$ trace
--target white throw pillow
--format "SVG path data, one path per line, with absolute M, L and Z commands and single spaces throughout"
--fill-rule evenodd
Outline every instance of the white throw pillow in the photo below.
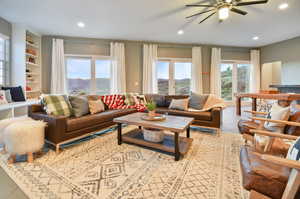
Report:
M 279 103 L 275 103 L 272 107 L 268 116 L 269 119 L 276 120 L 280 120 L 287 121 L 289 119 L 290 111 L 290 107 L 282 107 L 277 104 Z M 277 127 L 283 127 L 286 125 L 284 124 L 274 123 L 270 122 L 266 122 L 264 126 L 264 127 L 268 129 L 268 128 Z
M 186 99 L 172 99 L 172 100 L 169 106 L 169 109 L 173 109 L 178 110 L 186 111 L 188 110 L 189 98 L 184 98 Z

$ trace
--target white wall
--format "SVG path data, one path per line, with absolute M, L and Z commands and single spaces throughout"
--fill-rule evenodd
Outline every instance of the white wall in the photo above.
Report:
M 26 30 L 24 26 L 17 24 L 12 24 L 12 36 L 11 40 L 12 50 L 12 54 L 11 75 L 11 82 L 12 86 L 19 86 L 21 85 L 25 90 L 26 82 L 26 78 L 25 74 L 26 68 L 26 60 L 25 56 L 26 42 Z

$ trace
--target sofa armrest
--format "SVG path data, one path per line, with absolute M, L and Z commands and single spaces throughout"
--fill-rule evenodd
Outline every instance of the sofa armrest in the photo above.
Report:
M 212 120 L 217 126 L 219 128 L 221 127 L 222 119 L 222 108 L 213 108 L 211 111 Z
M 57 144 L 63 140 L 63 136 L 64 136 L 67 129 L 67 121 L 68 117 L 62 116 L 57 116 L 49 115 L 44 112 L 33 112 L 29 111 L 29 117 L 30 117 L 36 120 L 41 120 L 47 123 L 47 126 L 45 132 L 45 136 L 46 140 L 47 140 L 54 144 Z

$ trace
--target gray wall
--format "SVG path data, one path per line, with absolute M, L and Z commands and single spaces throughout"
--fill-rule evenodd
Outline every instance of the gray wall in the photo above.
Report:
M 10 37 L 12 33 L 12 24 L 7 21 L 4 19 L 0 17 L 0 33 Z
M 51 42 L 53 38 L 62 38 L 65 42 L 65 54 L 108 55 L 110 52 L 110 42 L 114 40 L 66 37 L 56 36 L 42 36 L 42 91 L 46 93 L 50 92 L 51 64 Z M 142 92 L 142 85 L 143 45 L 146 42 L 138 41 L 120 41 L 125 43 L 126 74 L 127 92 Z M 186 58 L 192 58 L 192 46 L 196 46 L 198 44 L 179 44 L 161 43 L 157 43 L 159 47 L 158 50 L 158 56 L 161 57 Z M 202 48 L 203 80 L 204 93 L 209 93 L 209 77 L 211 58 L 211 50 L 212 46 L 206 45 L 200 45 Z M 242 60 L 250 60 L 250 48 L 222 47 L 222 59 L 233 60 L 233 59 Z M 155 41 L 150 43 L 156 43 Z
M 300 37 L 297 37 L 292 39 L 276 43 L 262 47 L 261 48 L 261 64 L 279 61 L 283 62 L 282 63 L 282 73 L 281 71 L 282 77 L 281 76 L 282 82 L 282 84 L 295 84 L 300 85 L 300 80 L 299 76 L 300 72 Z

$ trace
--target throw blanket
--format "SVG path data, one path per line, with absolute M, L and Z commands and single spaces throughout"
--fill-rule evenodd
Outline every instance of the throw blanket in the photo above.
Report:
M 214 95 L 210 94 L 207 99 L 202 109 L 201 110 L 193 109 L 189 109 L 189 111 L 208 111 L 214 108 L 219 108 L 223 109 L 226 108 L 226 105 L 223 99 L 218 98 Z

